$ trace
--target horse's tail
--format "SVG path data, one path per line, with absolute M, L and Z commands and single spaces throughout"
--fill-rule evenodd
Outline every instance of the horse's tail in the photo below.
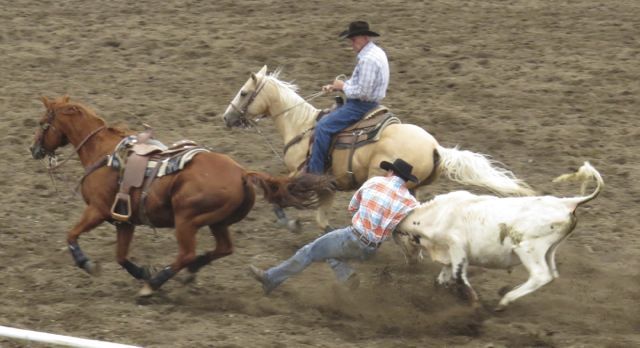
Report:
M 465 150 L 458 150 L 458 148 L 445 148 L 438 145 L 436 150 L 440 158 L 438 166 L 438 170 L 447 175 L 449 179 L 464 184 L 469 184 L 484 187 L 498 193 L 503 194 L 532 195 L 534 192 L 529 185 L 519 179 L 509 170 L 496 166 L 497 162 L 491 160 L 485 155 Z
M 308 174 L 304 174 L 293 177 L 273 177 L 266 173 L 250 171 L 245 174 L 253 184 L 262 188 L 265 199 L 271 203 L 276 204 L 282 208 L 289 207 L 294 207 L 299 209 L 310 208 L 316 208 L 319 204 L 319 195 L 335 190 L 335 184 L 328 176 Z
M 584 164 L 579 168 L 577 172 L 569 174 L 564 174 L 554 179 L 553 182 L 582 181 L 581 190 L 581 196 L 567 199 L 574 202 L 576 207 L 581 204 L 585 203 L 597 197 L 604 187 L 604 182 L 599 172 L 595 168 L 591 166 L 589 162 L 584 162 Z M 586 191 L 589 181 L 596 180 L 596 187 L 592 193 L 586 196 Z

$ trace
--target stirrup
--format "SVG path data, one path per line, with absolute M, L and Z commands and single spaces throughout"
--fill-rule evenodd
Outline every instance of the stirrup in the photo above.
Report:
M 130 195 L 125 193 L 119 192 L 116 196 L 113 204 L 111 208 L 111 214 L 114 219 L 123 222 L 128 222 L 131 216 L 131 204 Z

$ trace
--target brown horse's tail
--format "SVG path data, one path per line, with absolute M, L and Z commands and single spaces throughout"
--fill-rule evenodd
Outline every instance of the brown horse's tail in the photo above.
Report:
M 250 182 L 257 186 L 261 187 L 264 192 L 264 197 L 271 203 L 276 204 L 282 208 L 289 207 L 294 207 L 300 209 L 317 207 L 319 203 L 319 195 L 323 193 L 327 193 L 335 190 L 335 184 L 328 176 L 308 174 L 304 174 L 293 177 L 273 177 L 266 173 L 250 171 L 245 174 Z

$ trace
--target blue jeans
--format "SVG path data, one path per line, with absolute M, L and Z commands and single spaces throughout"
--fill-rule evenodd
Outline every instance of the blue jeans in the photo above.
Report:
M 354 273 L 353 269 L 345 262 L 348 260 L 366 260 L 373 256 L 377 250 L 374 246 L 365 246 L 354 234 L 351 226 L 339 229 L 328 233 L 299 249 L 292 257 L 278 265 L 269 269 L 265 273 L 265 287 L 271 290 L 278 286 L 288 278 L 301 272 L 313 262 L 326 261 L 330 265 L 339 281 L 344 282 Z
M 354 99 L 347 99 L 346 104 L 320 119 L 315 128 L 315 136 L 311 156 L 308 167 L 308 173 L 323 174 L 326 160 L 331 142 L 332 136 L 338 133 L 344 129 L 360 120 L 366 113 L 378 105 L 378 102 L 367 102 Z

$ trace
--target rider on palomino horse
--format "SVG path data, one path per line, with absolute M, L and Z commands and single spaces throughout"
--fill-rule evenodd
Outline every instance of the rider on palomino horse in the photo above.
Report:
M 380 36 L 376 32 L 370 31 L 368 22 L 360 21 L 351 22 L 348 29 L 340 34 L 340 38 L 345 38 L 350 40 L 352 48 L 357 54 L 357 64 L 350 79 L 344 81 L 337 79 L 330 84 L 323 87 L 323 91 L 343 91 L 347 98 L 346 103 L 320 120 L 317 124 L 315 130 L 315 136 L 307 171 L 311 173 L 320 174 L 324 173 L 327 154 L 331 143 L 332 136 L 358 121 L 369 111 L 376 107 L 385 96 L 389 80 L 389 67 L 387 57 L 384 51 L 372 41 L 371 37 Z

